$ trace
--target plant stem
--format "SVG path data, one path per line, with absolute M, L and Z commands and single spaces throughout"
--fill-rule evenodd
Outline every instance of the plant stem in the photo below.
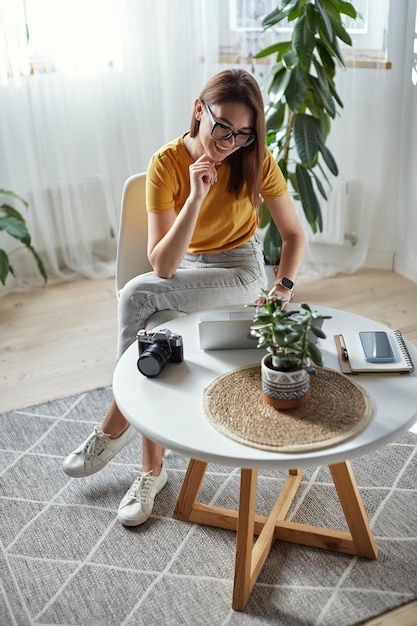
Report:
M 293 127 L 294 123 L 294 112 L 290 110 L 289 115 L 287 128 L 286 135 L 286 142 L 285 142 L 283 158 L 284 158 L 286 162 L 288 162 L 292 132 Z

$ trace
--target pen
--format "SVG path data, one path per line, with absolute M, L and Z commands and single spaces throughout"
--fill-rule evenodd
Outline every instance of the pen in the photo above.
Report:
M 339 335 L 339 338 L 341 346 L 341 352 L 343 359 L 348 360 L 349 360 L 348 352 L 344 343 L 344 340 L 342 335 Z

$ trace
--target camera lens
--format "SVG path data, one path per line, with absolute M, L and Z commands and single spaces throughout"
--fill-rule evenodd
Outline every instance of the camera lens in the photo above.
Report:
M 137 363 L 138 368 L 141 373 L 147 377 L 155 377 L 159 375 L 165 364 L 171 357 L 171 349 L 168 343 L 164 341 L 165 342 L 157 342 L 149 346 L 140 356 Z
M 157 354 L 142 354 L 137 363 L 139 371 L 145 376 L 148 377 L 157 377 L 162 370 L 165 363 L 163 359 Z

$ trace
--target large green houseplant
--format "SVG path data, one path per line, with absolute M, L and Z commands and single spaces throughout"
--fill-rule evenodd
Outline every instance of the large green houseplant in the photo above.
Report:
M 275 55 L 277 59 L 267 74 L 267 87 L 268 99 L 266 106 L 267 143 L 282 171 L 293 190 L 295 199 L 300 200 L 307 220 L 314 233 L 322 230 L 322 216 L 318 195 L 327 200 L 326 185 L 330 185 L 327 170 L 334 176 L 338 176 L 338 169 L 335 159 L 326 144 L 332 121 L 337 113 L 337 106 L 343 107 L 343 103 L 337 92 L 335 84 L 336 69 L 345 65 L 339 45 L 339 40 L 351 47 L 352 41 L 343 24 L 343 15 L 355 19 L 359 16 L 353 5 L 343 0 L 279 0 L 275 9 L 263 19 L 264 29 L 272 29 L 287 19 L 292 28 L 292 36 L 286 41 L 281 40 L 256 54 L 255 59 Z M 281 239 L 265 205 L 264 207 L 261 227 L 265 228 L 264 252 L 267 264 L 278 264 L 280 255 Z
M 15 203 L 22 204 L 26 209 L 29 205 L 24 199 L 14 192 L 0 188 L 0 231 L 4 231 L 9 235 L 20 242 L 32 255 L 36 261 L 37 267 L 45 282 L 47 282 L 47 275 L 42 260 L 32 245 L 31 238 L 26 222 L 22 214 L 10 203 Z M 11 252 L 7 253 L 4 249 L 0 248 L 0 281 L 4 286 L 9 273 L 15 276 L 15 273 L 10 261 Z

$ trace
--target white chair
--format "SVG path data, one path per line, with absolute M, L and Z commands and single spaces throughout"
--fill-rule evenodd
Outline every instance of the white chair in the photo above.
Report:
M 147 222 L 146 199 L 146 173 L 139 173 L 129 178 L 125 183 L 122 194 L 122 203 L 116 262 L 116 295 L 128 281 L 136 276 L 152 270 L 147 255 Z M 163 310 L 154 313 L 147 325 L 149 329 L 185 315 L 182 311 Z
M 129 280 L 137 275 L 147 272 L 152 269 L 147 256 L 147 216 L 145 199 L 146 181 L 146 173 L 139 173 L 129 178 L 125 183 L 122 194 L 122 202 L 116 261 L 116 290 L 117 294 Z

